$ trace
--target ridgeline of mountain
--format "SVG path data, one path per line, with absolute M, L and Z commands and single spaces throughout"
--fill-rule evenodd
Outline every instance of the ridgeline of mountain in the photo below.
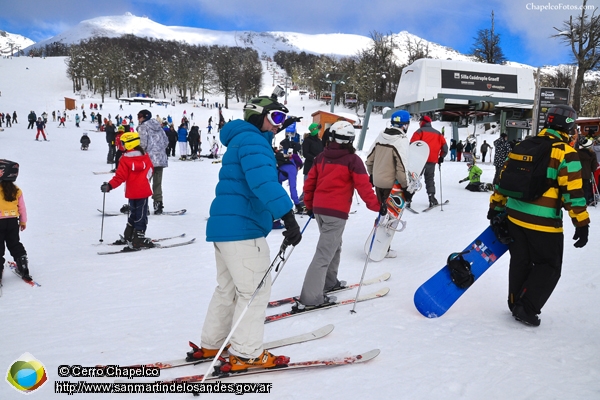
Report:
M 220 31 L 198 28 L 175 26 L 166 26 L 155 22 L 145 17 L 134 16 L 130 12 L 124 15 L 100 17 L 82 21 L 77 25 L 51 38 L 34 44 L 25 50 L 25 53 L 34 48 L 39 48 L 51 43 L 58 42 L 68 45 L 78 43 L 82 40 L 97 37 L 119 37 L 126 34 L 131 34 L 136 36 L 167 40 L 174 40 L 196 45 L 221 45 L 247 47 L 255 48 L 259 54 L 265 53 L 271 57 L 277 51 L 292 51 L 341 56 L 349 56 L 354 55 L 360 50 L 367 48 L 372 40 L 368 37 L 359 35 L 338 33 L 334 34 L 308 34 L 285 32 Z M 408 58 L 407 53 L 403 50 L 407 41 L 411 41 L 428 47 L 430 57 L 444 59 L 471 60 L 471 57 L 462 54 L 452 49 L 424 40 L 405 31 L 393 35 L 401 49 L 397 53 L 399 61 L 403 62 Z

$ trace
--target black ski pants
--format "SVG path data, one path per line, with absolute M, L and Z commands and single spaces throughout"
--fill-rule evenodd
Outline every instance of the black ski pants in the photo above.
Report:
M 4 260 L 5 250 L 5 244 L 14 260 L 16 260 L 26 254 L 25 248 L 21 243 L 19 233 L 20 227 L 18 218 L 0 218 L 0 267 L 4 266 L 5 258 Z
M 508 225 L 509 232 L 514 241 L 508 246 L 511 257 L 509 267 L 509 285 L 508 304 L 511 311 L 516 303 L 522 304 L 526 311 L 532 314 L 540 314 L 542 308 L 551 295 L 561 276 L 564 242 L 564 233 L 550 233 L 532 230 L 517 225 L 509 220 Z

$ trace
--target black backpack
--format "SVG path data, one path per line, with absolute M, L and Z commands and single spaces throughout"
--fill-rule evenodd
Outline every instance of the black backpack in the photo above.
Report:
M 474 276 L 471 271 L 471 267 L 470 263 L 463 258 L 463 253 L 453 253 L 448 257 L 447 262 L 448 268 L 449 268 L 452 281 L 461 289 L 465 289 L 471 286 L 474 282 Z
M 524 140 L 517 144 L 509 154 L 506 162 L 500 174 L 497 190 L 501 194 L 518 200 L 531 201 L 540 197 L 552 186 L 553 181 L 547 177 L 547 172 L 550 161 L 553 141 L 550 138 L 542 136 L 535 136 Z

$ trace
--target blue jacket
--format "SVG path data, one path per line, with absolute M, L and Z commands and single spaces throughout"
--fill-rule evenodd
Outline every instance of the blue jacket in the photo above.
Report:
M 178 142 L 187 142 L 188 131 L 187 130 L 185 127 L 179 127 L 177 132 L 178 134 Z
M 207 225 L 207 241 L 212 242 L 236 241 L 266 237 L 272 229 L 273 220 L 281 217 L 292 209 L 293 205 L 287 193 L 278 180 L 278 171 L 272 146 L 273 132 L 261 132 L 254 126 L 244 120 L 235 120 L 224 125 L 220 132 L 220 140 L 227 149 L 222 159 L 222 164 L 219 175 L 219 181 L 216 187 L 216 196 L 211 205 L 209 219 Z

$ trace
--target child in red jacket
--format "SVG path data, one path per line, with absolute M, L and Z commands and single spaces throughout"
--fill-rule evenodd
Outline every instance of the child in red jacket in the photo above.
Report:
M 149 157 L 140 146 L 140 135 L 136 132 L 129 132 L 121 135 L 120 140 L 126 151 L 121 158 L 114 177 L 107 183 L 101 184 L 101 191 L 106 193 L 126 182 L 125 197 L 129 199 L 129 216 L 122 240 L 118 240 L 114 244 L 127 244 L 131 250 L 154 247 L 153 241 L 145 237 L 148 218 L 148 198 L 152 193 L 149 181 L 153 173 L 153 165 Z
M 326 293 L 344 286 L 345 282 L 339 281 L 337 277 L 342 245 L 342 237 L 352 202 L 355 189 L 369 209 L 387 215 L 387 205 L 379 203 L 371 184 L 364 163 L 355 153 L 352 143 L 355 136 L 354 127 L 346 121 L 338 121 L 329 128 L 329 141 L 324 151 L 317 156 L 304 184 L 304 201 L 308 215 L 313 213 L 319 227 L 320 235 L 315 254 L 307 271 L 299 300 L 293 307 L 293 312 L 299 312 L 327 305 L 336 300 L 331 296 L 326 296 Z

